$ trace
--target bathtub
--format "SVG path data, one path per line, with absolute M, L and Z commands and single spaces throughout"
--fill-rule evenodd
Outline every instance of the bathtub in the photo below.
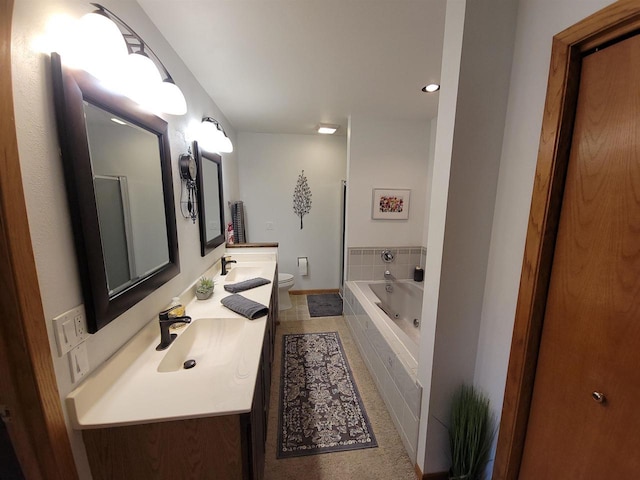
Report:
M 415 461 L 416 457 L 418 429 L 422 389 L 417 380 L 417 367 L 423 290 L 422 285 L 410 280 L 392 281 L 389 289 L 387 282 L 355 281 L 346 281 L 344 293 L 344 314 L 351 333 L 374 380 L 411 459 Z
M 395 282 L 371 282 L 367 284 L 369 288 L 377 298 L 372 301 L 385 313 L 391 322 L 390 327 L 395 333 L 408 347 L 413 352 L 417 352 L 420 335 L 419 329 L 422 305 L 423 290 L 412 282 L 406 281 L 399 281 Z M 395 327 L 399 327 L 399 332 Z

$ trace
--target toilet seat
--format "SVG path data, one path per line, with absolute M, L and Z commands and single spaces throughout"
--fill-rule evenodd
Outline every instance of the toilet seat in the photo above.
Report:
M 294 282 L 294 278 L 292 274 L 284 273 L 279 273 L 278 276 L 278 284 L 279 288 L 289 286 L 293 286 Z

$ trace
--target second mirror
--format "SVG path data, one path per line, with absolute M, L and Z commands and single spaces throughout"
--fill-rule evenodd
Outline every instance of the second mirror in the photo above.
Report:
M 221 155 L 200 149 L 198 142 L 194 142 L 194 153 L 198 169 L 197 181 L 198 185 L 198 201 L 201 255 L 204 256 L 224 242 L 224 220 L 222 170 Z

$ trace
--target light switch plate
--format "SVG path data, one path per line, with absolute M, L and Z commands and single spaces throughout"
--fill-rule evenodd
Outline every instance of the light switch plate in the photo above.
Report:
M 70 351 L 69 356 L 70 367 L 72 382 L 75 384 L 82 378 L 89 373 L 90 368 L 89 365 L 86 343 L 83 342 L 72 350 Z
M 57 348 L 59 356 L 63 356 L 73 348 L 88 337 L 84 307 L 81 305 L 64 313 L 53 319 L 53 325 Z

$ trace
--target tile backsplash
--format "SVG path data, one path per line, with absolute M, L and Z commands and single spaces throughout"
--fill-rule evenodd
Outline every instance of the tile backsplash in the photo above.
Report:
M 348 248 L 347 276 L 347 280 L 384 280 L 384 273 L 387 269 L 398 279 L 413 279 L 414 267 L 419 266 L 424 269 L 426 261 L 426 247 L 358 247 Z M 394 260 L 389 263 L 385 263 L 382 259 L 382 251 L 389 250 L 394 254 Z

